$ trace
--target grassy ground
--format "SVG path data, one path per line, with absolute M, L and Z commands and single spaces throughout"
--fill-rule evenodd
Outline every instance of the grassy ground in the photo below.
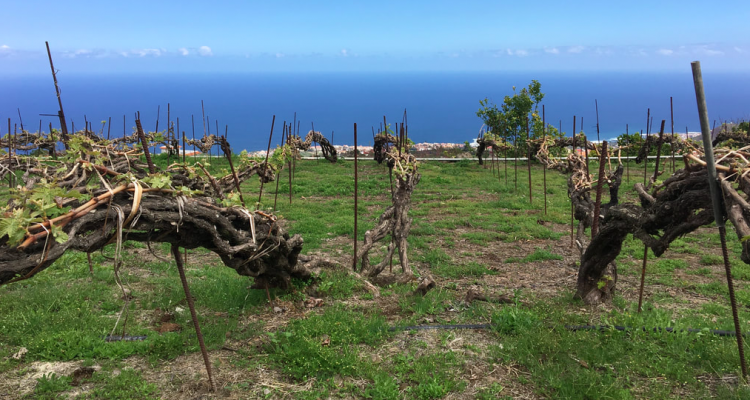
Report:
M 650 255 L 643 313 L 636 313 L 642 243 L 628 238 L 619 259 L 618 295 L 612 305 L 590 307 L 573 300 L 577 255 L 570 247 L 569 228 L 570 209 L 564 175 L 547 172 L 548 212 L 543 213 L 542 168 L 533 166 L 533 204 L 529 202 L 525 164 L 519 167 L 516 191 L 513 166 L 509 165 L 507 185 L 502 168 L 499 177 L 470 160 L 456 163 L 421 165 L 422 179 L 414 194 L 409 256 L 417 273 L 434 277 L 439 286 L 424 297 L 412 295 L 417 282 L 384 285 L 377 299 L 343 269 L 318 270 L 314 283 L 298 282 L 295 291 L 271 293 L 280 312 L 271 310 L 264 291 L 248 289 L 253 280 L 239 276 L 207 251 L 191 251 L 188 257 L 188 274 L 220 393 L 208 394 L 204 368 L 174 263 L 168 260 L 168 247 L 154 246 L 155 257 L 143 244 L 128 243 L 123 271 L 133 299 L 127 305 L 127 334 L 148 336 L 144 341 L 106 343 L 102 337 L 110 334 L 125 303 L 113 275 L 109 249 L 94 255 L 94 275 L 89 274 L 85 254 L 70 253 L 33 279 L 0 288 L 0 398 L 223 398 L 316 399 L 320 398 L 429 399 L 565 398 L 590 399 L 750 398 L 750 389 L 737 385 L 738 363 L 736 340 L 704 333 L 658 333 L 637 331 L 571 332 L 564 325 L 596 324 L 733 330 L 716 229 L 704 228 L 676 241 L 661 259 Z M 281 180 L 277 207 L 288 229 L 305 237 L 305 254 L 320 254 L 348 266 L 353 248 L 353 162 L 299 161 L 291 206 L 286 178 Z M 388 170 L 367 160 L 360 166 L 359 239 L 372 227 L 389 201 Z M 732 235 L 731 254 L 743 327 L 750 330 L 750 268 L 739 260 L 740 244 Z M 410 324 L 493 324 L 490 330 L 388 330 Z M 513 296 L 514 305 L 462 301 L 470 288 L 479 288 L 491 294 Z M 632 184 L 642 179 L 642 166 L 632 165 L 622 192 L 632 200 Z M 272 207 L 276 184 L 265 185 L 262 207 Z M 244 184 L 247 199 L 257 199 L 259 184 L 255 181 Z M 384 281 L 399 275 L 399 267 L 384 273 Z M 311 298 L 322 298 L 323 306 L 308 308 Z M 29 351 L 18 361 L 11 357 L 23 347 Z M 221 170 L 221 161 L 211 167 Z

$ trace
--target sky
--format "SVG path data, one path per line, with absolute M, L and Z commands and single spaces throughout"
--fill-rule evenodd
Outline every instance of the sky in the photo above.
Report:
M 689 61 L 700 60 L 704 69 L 742 71 L 750 66 L 750 1 L 729 0 L 712 5 L 704 1 L 534 1 L 355 1 L 189 1 L 173 2 L 151 1 L 6 1 L 0 6 L 4 17 L 0 29 L 0 73 L 49 73 L 44 42 L 49 41 L 56 67 L 86 73 L 292 71 L 483 71 L 506 70 L 603 70 L 655 71 L 684 69 Z

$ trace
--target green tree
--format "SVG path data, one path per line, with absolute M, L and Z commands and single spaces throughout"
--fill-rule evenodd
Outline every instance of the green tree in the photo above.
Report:
M 516 156 L 525 155 L 528 150 L 526 139 L 526 130 L 528 122 L 530 138 L 541 138 L 544 133 L 544 125 L 538 107 L 545 95 L 541 91 L 541 83 L 533 79 L 528 86 L 517 92 L 514 85 L 512 96 L 506 95 L 500 106 L 490 102 L 488 98 L 480 100 L 480 107 L 476 115 L 482 119 L 489 131 L 492 139 L 500 139 L 508 144 L 512 144 L 515 149 L 512 154 Z M 565 135 L 548 123 L 547 136 L 556 137 Z M 516 165 L 516 183 L 517 181 L 517 163 Z

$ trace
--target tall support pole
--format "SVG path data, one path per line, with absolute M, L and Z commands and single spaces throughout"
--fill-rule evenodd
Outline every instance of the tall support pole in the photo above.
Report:
M 292 205 L 292 190 L 293 192 L 292 185 L 293 181 L 292 177 L 293 171 L 292 172 L 293 167 L 294 151 L 292 151 L 290 146 L 290 156 L 289 160 L 287 164 L 289 184 L 289 204 Z M 290 145 L 291 143 L 291 139 L 292 133 L 290 132 L 287 136 L 287 144 Z M 295 126 L 290 126 L 290 129 L 293 130 Z M 296 112 L 295 117 L 296 119 Z
M 574 218 L 575 212 L 572 194 L 574 193 L 570 192 L 571 208 L 570 231 L 571 244 L 571 248 L 575 248 L 574 233 Z M 578 156 L 577 155 L 576 134 L 576 117 L 574 114 L 573 123 L 573 147 L 574 155 Z
M 195 134 L 194 119 L 194 115 L 191 114 L 192 135 L 193 147 L 193 152 L 194 162 L 196 159 L 197 155 L 195 143 Z
M 17 112 L 19 117 L 19 121 L 22 133 L 25 129 L 22 121 L 22 117 L 20 112 L 20 108 L 17 108 Z
M 602 142 L 599 161 L 598 182 L 596 193 L 594 212 L 591 233 L 592 239 L 597 234 L 599 225 L 601 206 L 602 189 L 603 189 L 605 178 L 605 168 L 607 153 L 607 141 Z
M 600 141 L 600 134 L 599 121 L 598 104 L 598 100 L 595 99 L 596 114 L 596 118 L 597 122 L 596 121 L 597 137 L 597 141 Z
M 68 143 L 68 133 L 66 120 L 63 109 L 58 83 L 56 77 L 56 72 L 53 63 L 49 46 L 48 42 L 45 42 L 54 83 L 59 106 L 59 110 L 58 115 L 60 121 L 62 134 L 63 143 L 66 150 L 69 148 Z
M 263 167 L 263 176 L 265 176 L 265 172 L 266 172 L 269 155 L 274 126 L 275 124 L 275 115 L 273 115 L 272 124 L 269 136 L 268 146 L 265 161 Z M 256 207 L 257 210 L 260 206 L 260 203 L 262 198 L 264 181 L 261 178 L 261 183 L 259 196 L 258 203 Z
M 648 157 L 648 153 L 647 153 L 644 160 L 644 167 L 643 182 L 644 186 L 646 185 L 647 181 L 647 167 Z M 649 135 L 647 130 L 647 132 L 646 136 L 646 140 L 647 142 Z M 642 131 L 640 132 L 641 136 L 643 135 Z
M 107 140 L 110 140 L 111 126 L 111 117 L 108 117 L 108 122 L 107 126 L 108 126 Z
M 647 265 L 648 255 L 648 246 L 646 245 L 644 249 L 644 253 L 643 257 L 640 284 L 639 292 L 638 313 L 641 313 L 642 309 L 643 295 L 645 279 Z
M 11 132 L 11 118 L 8 118 L 8 156 L 9 166 L 12 165 L 11 158 L 12 160 L 12 144 L 13 138 Z M 14 179 L 16 173 L 12 172 L 8 175 L 9 181 L 9 189 L 13 187 L 13 177 Z
M 672 143 L 670 147 L 671 147 L 672 159 L 672 168 L 673 174 L 675 171 L 675 145 L 676 143 L 674 130 L 674 126 L 673 103 L 673 99 L 674 98 L 670 97 L 670 121 L 671 129 Z
M 544 203 L 544 210 L 546 216 L 547 214 L 547 196 L 546 173 L 546 165 L 543 165 L 543 181 Z M 543 143 L 547 142 L 546 141 L 546 120 L 545 107 L 543 104 L 542 120 L 543 118 Z
M 277 202 L 280 177 L 281 169 L 283 168 L 279 168 L 279 170 L 276 175 L 276 181 L 277 183 L 274 196 L 274 203 L 273 210 L 276 211 Z M 286 137 L 287 131 L 287 126 L 286 121 L 284 121 L 282 134 L 281 145 L 282 147 L 284 143 Z
M 203 100 L 201 100 L 201 104 L 203 121 L 203 125 L 204 137 L 206 136 L 206 120 L 204 104 Z
M 246 204 L 243 197 L 238 176 L 235 169 L 233 165 L 232 154 L 231 148 L 226 138 L 219 135 L 220 146 L 226 157 L 228 161 L 233 178 L 235 183 L 235 187 L 237 191 L 242 204 L 244 208 L 246 208 Z M 228 133 L 228 124 L 225 129 Z
M 159 121 L 160 117 L 160 105 L 158 105 L 157 108 L 157 115 L 156 124 L 155 128 L 154 135 L 158 134 Z M 154 154 L 156 154 L 156 148 L 154 148 Z M 153 145 L 156 146 L 156 144 Z
M 354 237 L 354 253 L 352 269 L 356 272 L 357 266 L 357 245 L 358 237 L 357 233 L 358 227 L 357 225 L 358 221 L 358 157 L 357 134 L 357 125 L 358 124 L 354 123 Z M 384 119 L 385 122 L 385 116 Z
M 527 162 L 528 178 L 529 194 L 529 198 L 530 204 L 533 204 L 532 184 L 531 171 L 531 159 L 530 146 L 529 139 L 530 141 L 529 119 L 527 114 L 526 119 L 526 144 Z
M 171 110 L 170 103 L 168 103 L 167 121 L 167 125 L 166 142 L 167 142 L 166 149 L 168 153 L 168 164 L 166 165 L 169 165 L 171 161 L 171 155 L 172 151 L 171 147 L 173 142 L 172 141 L 172 131 L 170 122 L 171 114 L 170 116 Z
M 646 139 L 647 141 L 650 135 L 650 123 L 651 119 L 650 112 L 650 108 L 648 108 L 647 111 L 647 118 L 646 135 Z M 644 180 L 643 184 L 646 185 L 647 183 L 647 170 L 648 158 L 648 154 L 647 152 L 644 162 Z M 642 131 L 641 134 L 642 136 Z
M 639 293 L 639 301 L 638 310 L 639 314 L 642 310 L 643 294 L 645 283 L 645 278 L 648 260 L 648 247 L 646 244 L 644 247 L 644 252 L 641 275 Z M 662 120 L 659 137 L 657 151 L 657 156 L 653 178 L 654 183 L 655 182 L 659 174 L 660 159 L 661 153 L 661 145 L 663 137 L 665 122 L 665 120 Z M 645 177 L 645 171 L 644 174 Z
M 179 246 L 172 244 L 171 246 L 171 250 L 176 262 L 182 285 L 191 314 L 192 319 L 205 365 L 211 392 L 215 391 L 215 388 L 212 375 L 212 369 L 197 316 L 192 295 L 189 288 L 183 264 L 182 256 L 179 250 Z
M 653 179 L 655 183 L 657 179 L 659 174 L 660 160 L 662 147 L 664 130 L 665 126 L 665 120 L 662 120 L 661 125 L 658 142 L 657 153 L 656 163 L 653 178 Z
M 743 339 L 739 320 L 736 300 L 727 249 L 726 238 L 725 215 L 718 180 L 713 152 L 706 101 L 704 92 L 700 61 L 691 62 L 692 71 L 701 126 L 701 130 L 707 166 L 710 191 L 713 205 L 714 216 L 719 232 L 725 269 L 731 304 L 743 380 L 747 382 L 748 375 L 744 352 Z
M 626 149 L 626 171 L 628 184 L 630 182 L 629 169 L 629 158 L 627 158 L 629 155 L 631 150 L 629 146 L 630 145 L 629 132 L 629 126 L 630 125 L 626 124 L 626 135 L 627 141 L 626 146 L 628 146 Z

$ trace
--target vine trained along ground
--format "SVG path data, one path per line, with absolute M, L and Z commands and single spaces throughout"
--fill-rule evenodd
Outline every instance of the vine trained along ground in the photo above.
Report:
M 515 193 L 512 173 L 508 184 L 472 160 L 449 164 L 427 163 L 420 165 L 421 180 L 411 199 L 413 224 L 408 240 L 410 264 L 416 274 L 431 275 L 439 285 L 425 296 L 413 296 L 415 282 L 385 284 L 376 298 L 346 268 L 315 269 L 316 280 L 308 285 L 295 282 L 293 292 L 272 291 L 275 311 L 267 303 L 265 291 L 247 288 L 254 282 L 223 265 L 215 254 L 199 249 L 189 251 L 186 267 L 212 361 L 219 394 L 208 393 L 202 364 L 179 279 L 167 245 L 154 245 L 157 258 L 142 244 L 126 241 L 121 276 L 131 289 L 129 335 L 147 335 L 146 341 L 105 343 L 102 338 L 109 333 L 124 302 L 113 277 L 110 248 L 92 255 L 95 273 L 90 277 L 85 254 L 70 252 L 30 280 L 0 287 L 0 398 L 55 398 L 61 395 L 83 398 L 228 398 L 313 399 L 322 398 L 423 399 L 568 398 L 572 399 L 749 398 L 750 390 L 735 386 L 738 372 L 736 341 L 708 334 L 624 332 L 570 332 L 563 325 L 604 324 L 657 327 L 733 329 L 716 229 L 702 228 L 674 242 L 660 259 L 650 255 L 643 314 L 636 313 L 642 242 L 628 237 L 618 258 L 619 287 L 612 305 L 588 306 L 573 300 L 579 251 L 570 248 L 568 201 L 565 175 L 548 173 L 548 215 L 543 214 L 541 167 L 533 165 L 534 203 L 529 205 L 526 178 L 522 173 Z M 292 205 L 283 195 L 289 191 L 285 178 L 280 181 L 277 213 L 284 228 L 305 238 L 304 254 L 319 254 L 348 267 L 353 249 L 353 162 L 298 161 Z M 377 223 L 378 216 L 391 203 L 387 167 L 368 160 L 360 163 L 359 239 Z M 739 304 L 750 304 L 750 268 L 740 261 L 741 246 L 736 239 L 729 242 Z M 393 325 L 493 323 L 491 330 L 389 331 Z M 633 163 L 622 181 L 621 201 L 634 201 L 633 184 L 642 179 Z M 494 297 L 510 299 L 512 303 L 464 302 L 470 288 Z M 243 182 L 243 193 L 259 193 L 256 179 Z M 750 312 L 742 306 L 739 317 L 747 330 Z M 383 281 L 401 275 L 397 268 L 380 274 Z M 375 260 L 386 252 L 381 246 L 370 253 Z M 269 204 L 274 185 L 265 192 L 263 204 Z M 220 160 L 214 160 L 211 168 L 220 168 Z M 28 351 L 15 359 L 22 347 Z

